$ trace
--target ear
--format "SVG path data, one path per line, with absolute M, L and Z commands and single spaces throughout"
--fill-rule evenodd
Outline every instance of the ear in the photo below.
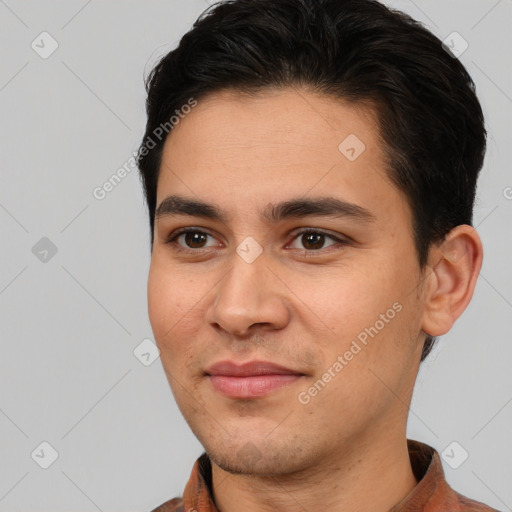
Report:
M 424 289 L 424 312 L 422 322 L 422 330 L 432 336 L 439 336 L 449 331 L 457 319 L 463 312 L 472 298 L 482 263 L 483 253 L 482 243 L 478 234 L 474 228 L 468 225 L 459 225 L 451 230 L 440 245 L 432 247 L 429 256 L 429 264 L 425 270 L 426 274 L 426 285 Z

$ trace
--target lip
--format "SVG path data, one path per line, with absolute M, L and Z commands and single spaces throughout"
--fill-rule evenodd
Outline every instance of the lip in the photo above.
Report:
M 267 375 L 302 375 L 302 373 L 271 362 L 255 360 L 244 363 L 237 363 L 233 361 L 225 360 L 216 363 L 204 372 L 209 375 L 219 375 L 237 377 L 245 377 Z
M 211 366 L 205 373 L 215 390 L 231 398 L 255 398 L 265 396 L 272 392 L 287 386 L 304 376 L 301 372 L 287 368 L 277 364 L 265 361 L 252 361 L 242 364 L 238 364 L 232 361 L 221 361 Z

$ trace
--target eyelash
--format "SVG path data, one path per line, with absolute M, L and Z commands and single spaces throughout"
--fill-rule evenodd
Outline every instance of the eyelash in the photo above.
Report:
M 202 248 L 194 249 L 186 248 L 177 244 L 176 240 L 180 235 L 190 233 L 198 233 L 214 237 L 209 233 L 201 229 L 191 227 L 179 229 L 171 234 L 165 243 L 171 245 L 172 243 L 177 251 L 190 254 L 197 254 L 208 248 Z M 329 232 L 316 228 L 303 228 L 294 234 L 292 242 L 296 240 L 300 236 L 304 234 L 320 234 L 337 242 L 337 245 L 348 245 L 348 240 L 334 236 Z M 319 253 L 322 253 L 325 249 L 310 250 L 304 249 L 300 250 L 304 256 L 314 256 Z M 334 247 L 336 243 L 326 248 Z

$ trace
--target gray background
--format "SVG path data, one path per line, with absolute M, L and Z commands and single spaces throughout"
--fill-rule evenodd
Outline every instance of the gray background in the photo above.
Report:
M 145 511 L 182 492 L 194 461 L 202 451 L 176 407 L 159 359 L 145 367 L 132 351 L 152 334 L 147 315 L 146 282 L 150 258 L 147 213 L 135 169 L 101 201 L 92 192 L 128 160 L 142 138 L 145 123 L 143 77 L 159 56 L 173 48 L 207 4 L 206 0 L 156 1 L 28 1 L 0 0 L 0 130 L 1 158 L 0 217 L 2 231 L 0 285 L 2 357 L 0 361 L 1 413 L 0 511 Z M 511 248 L 512 192 L 511 157 L 512 81 L 510 60 L 512 8 L 511 0 L 405 1 L 389 2 L 426 24 L 442 40 L 456 30 L 470 45 L 460 58 L 474 77 L 487 119 L 489 148 L 479 186 L 475 222 L 484 244 L 485 258 L 473 301 L 449 334 L 445 335 L 420 371 L 411 409 L 407 436 L 432 444 L 440 453 L 455 440 L 470 456 L 457 470 L 443 462 L 448 482 L 460 492 L 502 510 L 512 510 L 512 421 L 511 323 L 512 293 Z M 31 48 L 32 40 L 48 49 L 50 43 L 37 38 L 47 30 L 60 46 L 45 60 Z M 40 442 L 47 441 L 58 453 L 58 459 L 46 470 L 39 466 L 52 455 Z M 44 236 L 51 240 L 58 252 L 49 252 Z

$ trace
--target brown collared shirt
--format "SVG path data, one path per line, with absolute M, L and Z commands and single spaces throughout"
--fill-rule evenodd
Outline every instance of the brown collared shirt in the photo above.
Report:
M 439 454 L 435 449 L 419 441 L 407 440 L 412 469 L 418 482 L 415 488 L 388 512 L 499 512 L 481 503 L 467 498 L 454 491 L 446 482 Z M 182 498 L 175 498 L 162 504 L 151 512 L 218 512 L 212 495 L 211 462 L 204 452 L 196 461 Z

